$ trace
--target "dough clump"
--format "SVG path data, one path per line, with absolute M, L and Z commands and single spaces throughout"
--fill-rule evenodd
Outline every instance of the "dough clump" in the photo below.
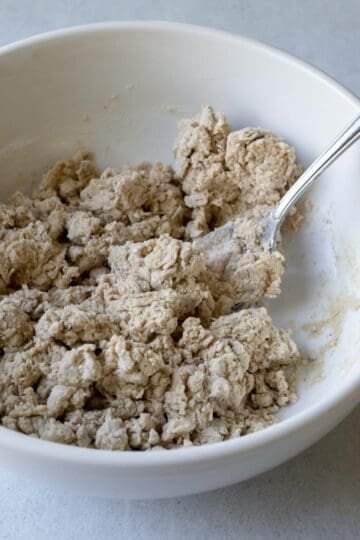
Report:
M 222 441 L 259 430 L 274 422 L 274 413 L 295 399 L 291 372 L 299 359 L 299 351 L 288 333 L 274 325 L 261 300 L 279 295 L 284 263 L 283 253 L 263 250 L 260 245 L 261 220 L 295 180 L 300 171 L 293 148 L 272 133 L 251 127 L 232 133 L 224 116 L 205 105 L 196 117 L 181 122 L 175 148 L 175 168 L 158 163 L 98 171 L 90 154 L 82 152 L 65 161 L 58 162 L 45 174 L 36 192 L 30 197 L 18 192 L 0 210 L 0 425 L 54 442 L 111 450 L 139 450 L 166 449 Z M 204 236 L 230 220 L 235 220 L 236 235 L 231 257 L 219 258 Z M 287 224 L 294 229 L 301 218 L 295 209 Z

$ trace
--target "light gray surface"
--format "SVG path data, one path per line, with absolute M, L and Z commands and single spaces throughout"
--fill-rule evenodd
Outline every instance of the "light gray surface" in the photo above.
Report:
M 0 540 L 90 539 L 188 539 L 292 539 L 333 539 L 354 540 L 360 538 L 360 408 L 356 409 L 339 427 L 314 447 L 288 463 L 257 478 L 230 488 L 203 495 L 166 501 L 144 502 L 105 501 L 61 493 L 55 488 L 45 489 L 13 473 L 0 470 Z M 164 19 L 214 26 L 257 38 L 295 54 L 325 70 L 358 95 L 360 91 L 360 31 L 360 0 L 354 0 L 186 0 L 92 0 L 0 0 L 0 45 L 34 34 L 65 26 L 99 21 L 129 19 Z

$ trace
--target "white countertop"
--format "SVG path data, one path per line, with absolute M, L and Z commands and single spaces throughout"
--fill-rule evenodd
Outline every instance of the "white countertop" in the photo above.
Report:
M 21 476 L 0 469 L 0 540 L 115 539 L 197 540 L 258 539 L 356 540 L 360 538 L 360 406 L 340 426 L 316 445 L 298 457 L 268 473 L 233 487 L 202 495 L 164 501 L 142 502 L 110 501 L 78 496 L 39 486 Z M 219 27 L 259 39 L 297 55 L 328 72 L 356 94 L 360 95 L 360 31 L 360 0 L 354 0 L 116 0 L 0 0 L 0 45 L 37 33 L 61 27 L 100 21 L 131 19 L 165 19 Z

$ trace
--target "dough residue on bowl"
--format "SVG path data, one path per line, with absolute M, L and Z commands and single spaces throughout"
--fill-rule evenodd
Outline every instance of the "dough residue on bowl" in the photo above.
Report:
M 272 424 L 276 411 L 295 399 L 290 370 L 299 360 L 299 351 L 287 331 L 275 327 L 261 300 L 279 294 L 284 258 L 280 251 L 271 253 L 260 248 L 261 220 L 300 174 L 293 148 L 272 133 L 251 127 L 232 133 L 224 116 L 205 105 L 196 117 L 181 121 L 175 148 L 176 170 L 161 163 L 143 163 L 135 167 L 107 168 L 100 174 L 88 153 L 78 153 L 71 159 L 56 163 L 44 176 L 37 191 L 30 198 L 19 192 L 0 208 L 0 425 L 51 441 L 109 450 L 133 450 L 164 449 L 220 441 L 246 434 Z M 219 264 L 208 256 L 200 238 L 236 216 L 237 255 Z M 295 209 L 287 224 L 296 229 L 300 217 Z M 235 304 L 243 308 L 233 313 Z

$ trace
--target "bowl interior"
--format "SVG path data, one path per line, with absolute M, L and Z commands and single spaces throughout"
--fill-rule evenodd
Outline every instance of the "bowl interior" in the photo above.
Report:
M 0 102 L 2 106 L 0 129 L 0 198 L 4 199 L 16 189 L 29 190 L 44 170 L 56 160 L 67 157 L 81 146 L 93 150 L 100 166 L 134 164 L 145 159 L 172 162 L 172 147 L 178 119 L 195 113 L 201 104 L 208 103 L 227 115 L 234 129 L 250 125 L 263 127 L 278 133 L 295 146 L 300 160 L 306 164 L 316 157 L 337 133 L 356 114 L 357 104 L 347 94 L 308 68 L 257 44 L 222 34 L 176 26 L 124 26 L 120 29 L 113 27 L 68 32 L 64 35 L 30 41 L 27 46 L 11 47 L 0 55 Z M 316 360 L 299 373 L 299 401 L 281 412 L 282 417 L 289 417 L 336 392 L 347 379 L 359 376 L 360 319 L 360 212 L 359 151 L 353 148 L 319 179 L 307 200 L 304 223 L 300 231 L 286 239 L 288 264 L 281 297 L 269 303 L 269 310 L 280 324 L 293 330 L 296 339 L 306 354 Z

